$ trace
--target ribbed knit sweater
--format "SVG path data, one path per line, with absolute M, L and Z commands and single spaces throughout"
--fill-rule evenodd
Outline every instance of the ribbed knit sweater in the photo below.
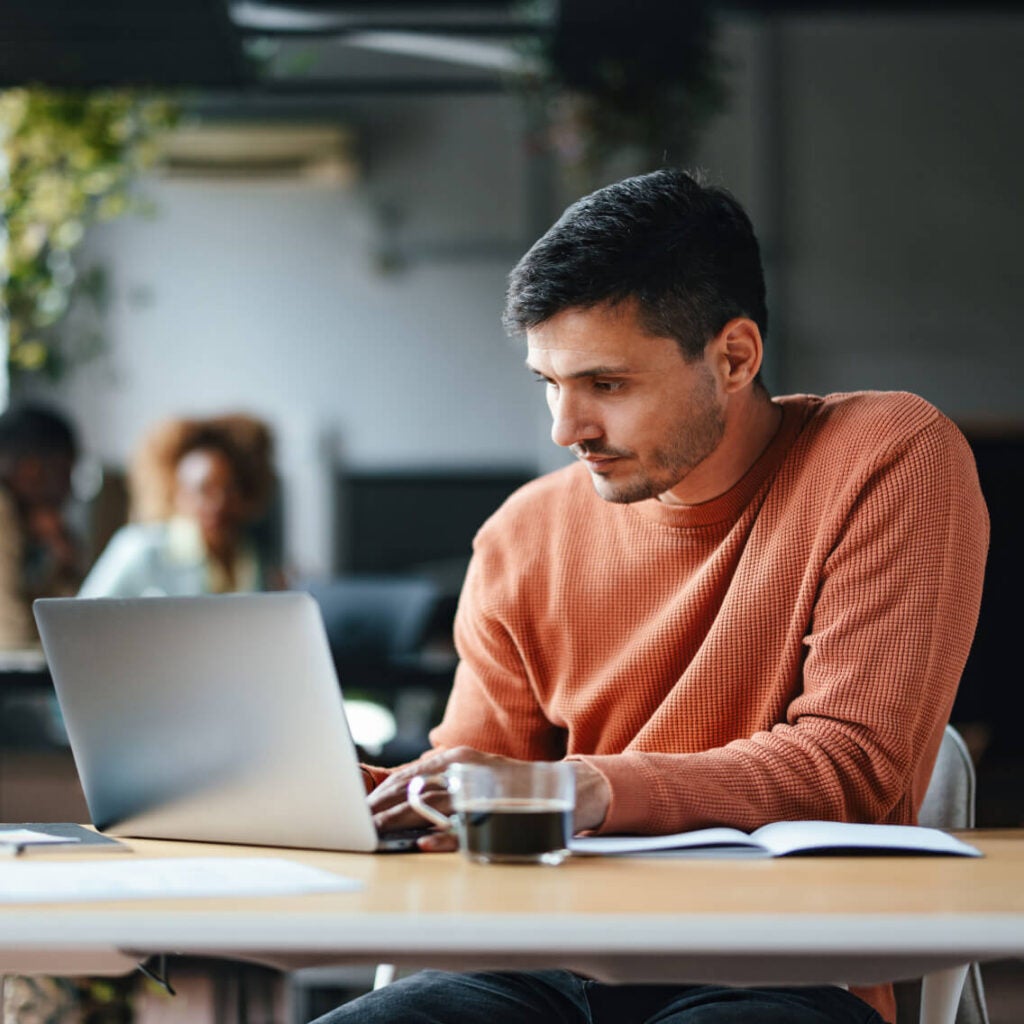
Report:
M 913 824 L 922 801 L 976 625 L 988 537 L 988 520 L 969 446 L 955 426 L 924 400 L 907 394 L 857 394 L 776 398 L 784 413 L 780 428 L 761 457 L 728 492 L 702 505 L 672 506 L 653 500 L 631 504 L 606 503 L 595 492 L 582 464 L 544 476 L 516 492 L 480 530 L 458 610 L 455 635 L 461 660 L 444 720 L 430 737 L 436 747 L 461 745 L 522 759 L 582 758 L 610 783 L 611 803 L 600 831 L 657 834 L 715 825 L 752 829 L 782 818 Z M 891 1000 L 879 992 L 858 992 L 892 1019 Z

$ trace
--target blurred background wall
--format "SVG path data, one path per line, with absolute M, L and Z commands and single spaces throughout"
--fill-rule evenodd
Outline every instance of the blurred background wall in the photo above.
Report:
M 536 390 L 522 367 L 522 348 L 504 336 L 499 321 L 505 276 L 526 241 L 522 113 L 512 98 L 492 97 L 364 100 L 347 115 L 362 140 L 364 164 L 352 186 L 336 187 L 292 183 L 153 179 L 145 187 L 158 206 L 154 220 L 124 219 L 96 231 L 83 258 L 100 260 L 113 275 L 109 356 L 76 372 L 63 396 L 83 427 L 88 448 L 108 464 L 123 465 L 147 422 L 181 412 L 244 408 L 268 418 L 278 436 L 289 562 L 303 575 L 326 575 L 332 566 L 333 507 L 329 476 L 333 466 L 404 468 L 533 466 L 539 461 L 544 432 Z
M 564 460 L 548 440 L 544 402 L 521 369 L 522 343 L 505 339 L 498 323 L 506 273 L 518 255 L 575 194 L 531 147 L 523 110 L 514 95 L 371 97 L 347 99 L 337 116 L 358 138 L 360 170 L 349 186 L 152 178 L 145 188 L 158 207 L 154 219 L 127 218 L 92 232 L 85 257 L 105 263 L 113 283 L 108 356 L 76 373 L 60 392 L 81 423 L 87 447 L 107 464 L 123 464 L 144 425 L 165 414 L 240 406 L 267 416 L 280 435 L 289 559 L 305 574 L 331 571 L 332 509 L 323 471 L 338 461 L 358 467 L 554 467 Z M 770 19 L 724 15 L 719 39 L 730 96 L 726 111 L 710 124 L 695 161 L 747 203 L 763 241 L 770 282 L 769 382 L 775 392 L 894 388 L 920 392 L 969 429 L 1019 429 L 1024 422 L 1019 386 L 1024 359 L 1014 333 L 1024 273 L 1016 248 L 1024 226 L 1019 192 L 1020 117 L 1024 16 L 1012 14 L 875 14 L 792 14 Z

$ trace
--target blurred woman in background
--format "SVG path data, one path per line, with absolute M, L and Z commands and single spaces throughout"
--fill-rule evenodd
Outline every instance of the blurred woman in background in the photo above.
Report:
M 240 414 L 206 418 L 176 419 L 162 423 L 147 436 L 130 470 L 131 522 L 116 533 L 88 575 L 79 592 L 79 597 L 168 595 L 173 596 L 279 589 L 284 586 L 277 539 L 264 521 L 277 488 L 272 459 L 273 440 L 268 426 L 254 417 Z

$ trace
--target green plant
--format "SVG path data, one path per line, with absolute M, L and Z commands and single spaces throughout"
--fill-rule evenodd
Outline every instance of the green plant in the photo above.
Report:
M 99 267 L 81 273 L 72 256 L 92 224 L 148 209 L 134 187 L 138 175 L 158 159 L 160 136 L 177 122 L 177 107 L 171 100 L 130 90 L 60 91 L 38 86 L 0 91 L 0 201 L 3 249 L 0 271 L 9 376 L 12 384 L 29 375 L 56 379 L 103 348 L 99 322 L 106 295 L 105 276 Z M 73 306 L 82 314 L 68 319 Z
M 131 1024 L 135 1018 L 133 1000 L 142 980 L 137 974 L 114 978 L 76 978 L 9 975 L 5 980 L 0 1018 L 14 1023 L 27 1022 L 36 1024 Z

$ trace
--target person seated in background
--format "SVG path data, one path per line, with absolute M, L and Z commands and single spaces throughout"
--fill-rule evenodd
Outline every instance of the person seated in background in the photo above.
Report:
M 159 424 L 145 439 L 132 465 L 129 482 L 133 521 L 119 530 L 96 562 L 78 593 L 82 597 L 184 596 L 282 588 L 285 582 L 272 544 L 258 537 L 257 526 L 265 515 L 274 492 L 271 431 L 260 419 L 237 414 L 208 418 L 175 419 Z
M 38 638 L 30 605 L 35 598 L 74 595 L 83 577 L 84 561 L 82 547 L 65 520 L 65 507 L 71 492 L 71 473 L 79 449 L 74 429 L 64 416 L 40 404 L 26 403 L 0 413 L 0 649 L 13 649 L 38 646 Z

